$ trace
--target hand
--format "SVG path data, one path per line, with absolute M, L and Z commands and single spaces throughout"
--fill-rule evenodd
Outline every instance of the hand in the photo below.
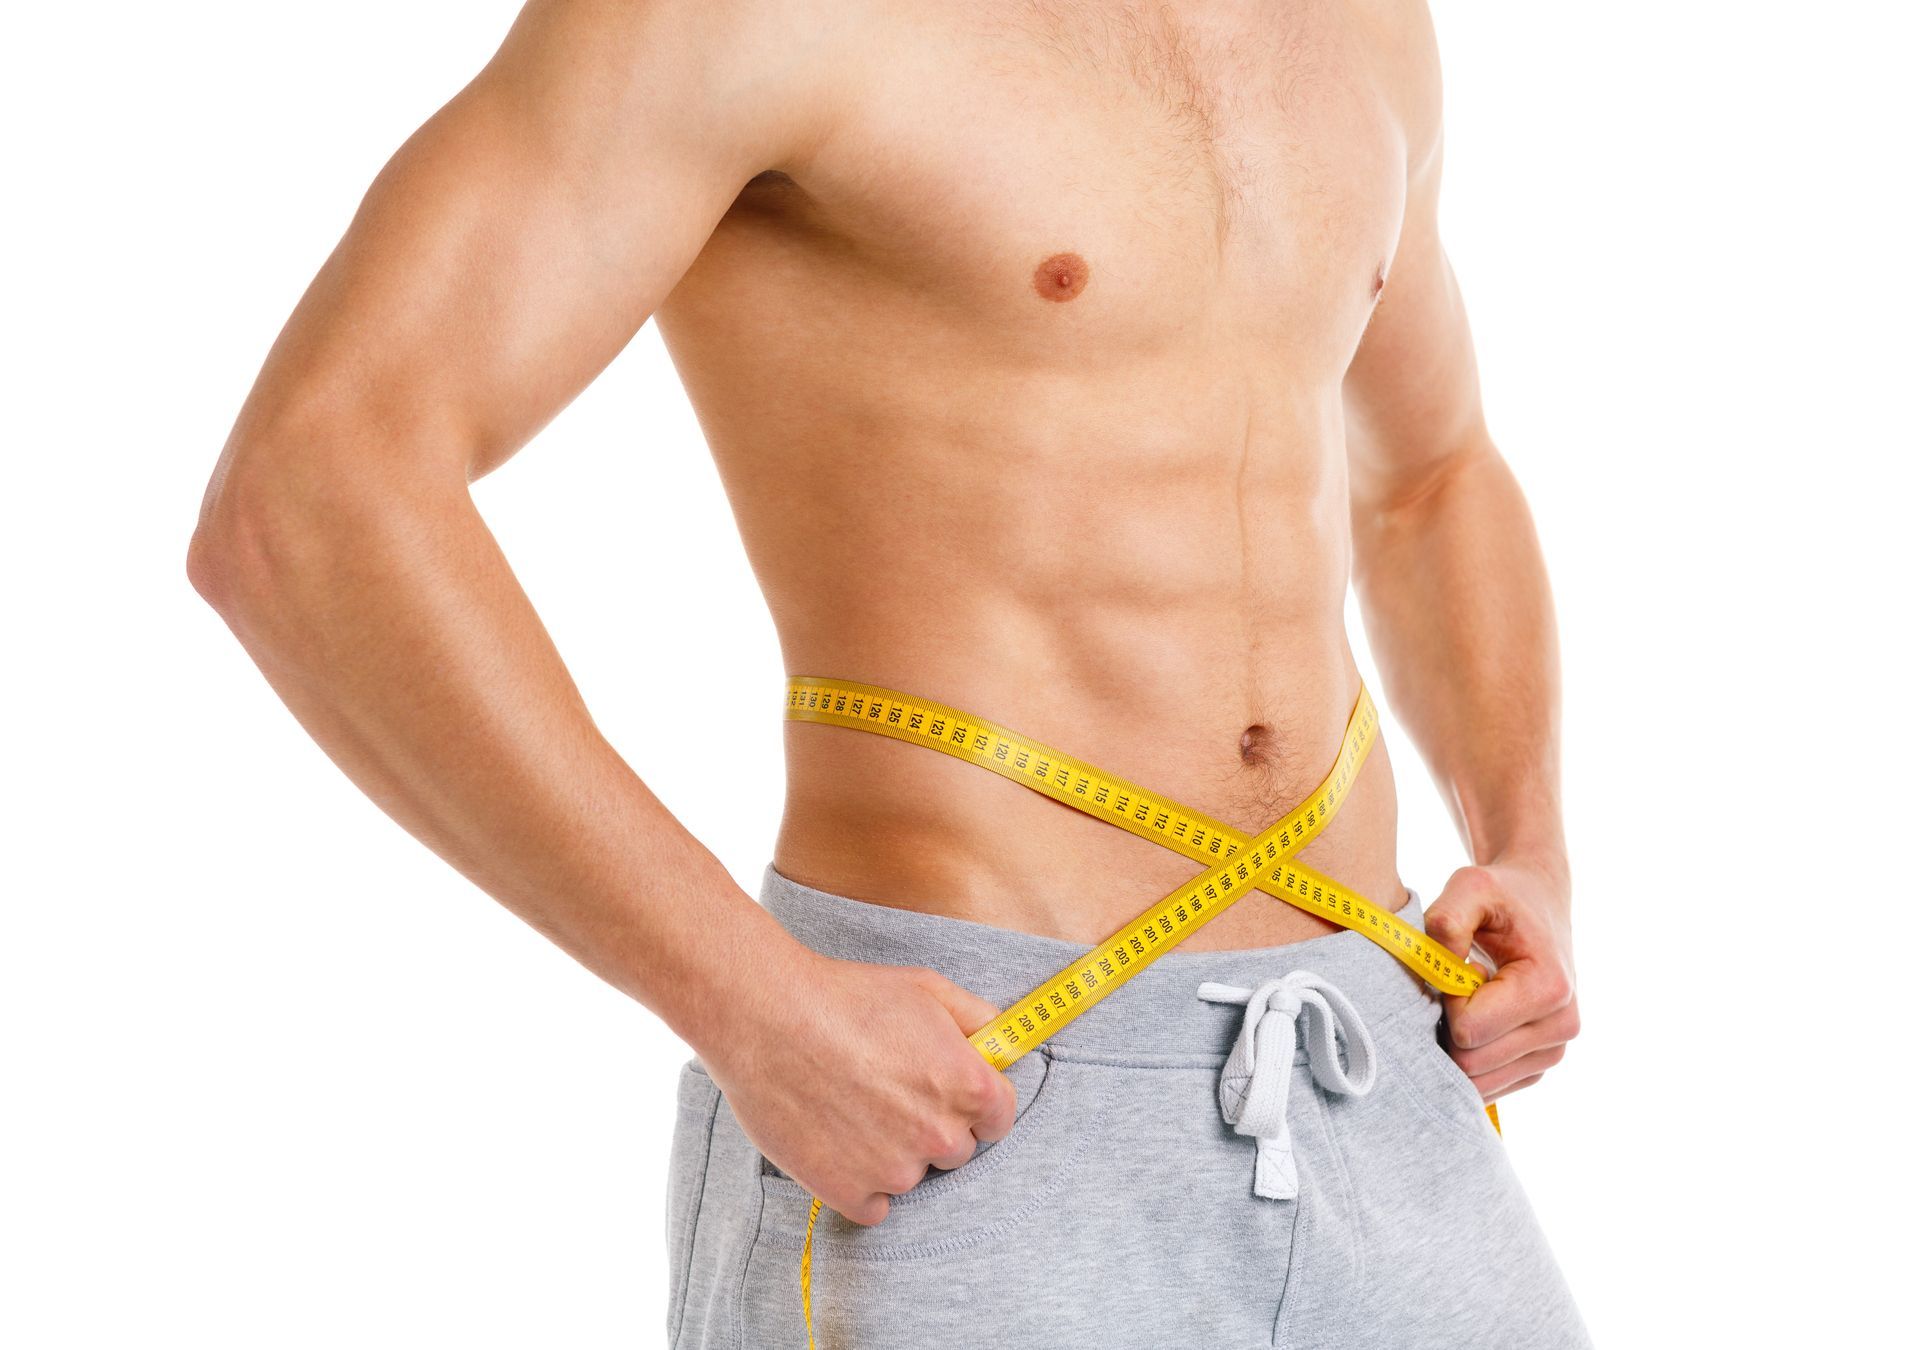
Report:
M 1010 1130 L 1017 1106 L 1013 1085 L 970 1044 L 967 1037 L 1001 1010 L 928 969 L 864 964 L 820 956 L 798 945 L 783 964 L 779 998 L 760 998 L 717 1047 L 700 1055 L 749 1139 L 776 1165 L 831 1208 L 857 1224 L 878 1224 L 889 1211 L 890 1197 L 909 1191 L 931 1167 L 954 1168 L 972 1158 L 977 1142 L 998 1140 Z
M 1427 931 L 1464 960 L 1475 943 L 1499 964 L 1489 980 L 1469 996 L 1444 996 L 1452 1056 L 1488 1102 L 1539 1081 L 1547 1069 L 1560 1062 L 1579 1027 L 1572 953 L 1569 887 L 1562 873 L 1528 864 L 1496 862 L 1457 870 L 1424 916 Z M 1484 965 L 1472 963 L 1485 976 Z

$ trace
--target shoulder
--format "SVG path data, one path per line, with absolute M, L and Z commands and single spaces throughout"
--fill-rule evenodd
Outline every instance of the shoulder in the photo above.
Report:
M 1406 138 L 1409 175 L 1416 180 L 1437 168 L 1441 145 L 1443 95 L 1439 46 L 1427 0 L 1358 0 L 1354 13 L 1365 28 L 1375 56 L 1375 71 L 1385 97 L 1393 104 Z
M 662 152 L 682 137 L 708 151 L 779 161 L 829 133 L 851 62 L 859 51 L 857 23 L 861 0 L 838 6 L 827 0 L 530 0 L 476 85 L 493 90 L 535 122 L 554 121 L 577 135 L 584 130 L 616 138 L 624 131 Z

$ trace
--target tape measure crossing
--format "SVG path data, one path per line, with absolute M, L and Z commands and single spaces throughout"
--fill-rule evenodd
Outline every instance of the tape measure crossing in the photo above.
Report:
M 1066 1026 L 1245 895 L 1258 890 L 1371 939 L 1443 994 L 1469 995 L 1484 982 L 1480 973 L 1443 946 L 1341 884 L 1293 860 L 1339 810 L 1378 734 L 1377 710 L 1362 684 L 1332 768 L 1313 793 L 1281 819 L 1251 838 L 1201 813 L 984 718 L 888 688 L 834 678 L 794 677 L 787 681 L 786 719 L 849 727 L 936 749 L 986 769 L 1207 865 L 1204 870 L 976 1031 L 969 1040 L 996 1069 L 1004 1069 Z M 812 1199 L 801 1263 L 801 1294 L 810 1350 L 815 1345 L 811 1319 L 811 1240 L 821 1201 Z

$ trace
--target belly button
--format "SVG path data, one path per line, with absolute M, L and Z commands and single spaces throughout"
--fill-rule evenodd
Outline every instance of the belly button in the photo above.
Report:
M 1247 727 L 1240 739 L 1240 755 L 1244 763 L 1252 764 L 1264 759 L 1270 746 L 1271 732 L 1267 725 L 1256 723 Z

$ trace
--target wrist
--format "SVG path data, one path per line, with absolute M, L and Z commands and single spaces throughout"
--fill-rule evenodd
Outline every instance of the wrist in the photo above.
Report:
M 1548 893 L 1557 898 L 1563 906 L 1570 904 L 1571 892 L 1571 874 L 1565 848 L 1553 845 L 1516 846 L 1504 849 L 1480 865 L 1501 870 L 1523 872 L 1536 878 Z
M 748 902 L 725 923 L 705 926 L 654 1009 L 704 1063 L 729 1058 L 773 1020 L 790 1023 L 807 990 L 818 985 L 811 971 L 825 959 L 796 939 L 759 905 Z
M 1507 789 L 1497 795 L 1458 792 L 1455 803 L 1456 820 L 1476 866 L 1496 866 L 1528 871 L 1564 894 L 1570 887 L 1570 871 L 1558 789 L 1553 775 L 1545 770 L 1514 769 L 1502 775 Z
M 1528 872 L 1561 894 L 1569 892 L 1571 881 L 1565 836 L 1557 809 L 1539 809 L 1526 811 L 1510 810 L 1498 815 L 1464 813 L 1464 835 L 1475 865 Z

